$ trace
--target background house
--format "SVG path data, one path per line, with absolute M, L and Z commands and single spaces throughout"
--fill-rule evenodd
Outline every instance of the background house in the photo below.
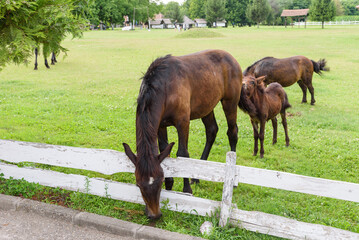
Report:
M 203 27 L 207 27 L 207 21 L 204 19 L 195 19 L 194 22 L 195 20 L 196 27 L 202 28 Z

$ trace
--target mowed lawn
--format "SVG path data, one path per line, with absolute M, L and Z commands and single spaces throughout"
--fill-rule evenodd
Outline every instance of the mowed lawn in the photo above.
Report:
M 66 40 L 63 45 L 69 49 L 67 58 L 58 57 L 58 64 L 46 70 L 41 56 L 38 71 L 34 71 L 32 62 L 27 66 L 8 65 L 0 74 L 0 138 L 81 147 L 111 149 L 123 151 L 122 142 L 126 142 L 135 150 L 135 117 L 136 101 L 142 77 L 153 60 L 166 54 L 183 55 L 207 49 L 224 49 L 237 59 L 243 70 L 255 61 L 267 56 L 282 58 L 297 55 L 303 55 L 316 61 L 323 57 L 327 60 L 331 72 L 324 72 L 322 76 L 315 74 L 313 80 L 316 101 L 315 105 L 301 104 L 302 92 L 297 83 L 285 89 L 292 107 L 288 111 L 288 123 L 290 146 L 286 148 L 282 125 L 278 124 L 278 143 L 272 147 L 272 127 L 269 121 L 266 128 L 264 158 L 253 157 L 253 134 L 249 116 L 240 111 L 238 115 L 239 137 L 237 148 L 237 164 L 335 180 L 359 183 L 359 26 L 328 27 L 323 30 L 319 26 L 305 29 L 277 27 L 211 29 L 215 34 L 200 39 L 201 31 L 187 36 L 174 30 L 99 31 L 85 32 L 83 39 Z M 307 222 L 327 225 L 359 233 L 359 204 L 351 202 L 248 185 L 241 184 L 234 191 L 234 201 L 240 209 L 266 212 Z M 165 211 L 162 219 L 152 224 L 162 228 L 197 235 L 201 220 L 193 216 Z M 218 135 L 209 157 L 210 161 L 224 162 L 226 152 L 230 150 L 226 134 L 227 125 L 220 103 L 215 111 L 219 129 Z M 190 124 L 189 151 L 191 158 L 200 158 L 205 142 L 204 126 L 199 119 Z M 193 186 L 194 196 L 221 201 L 222 184 L 202 181 L 199 185 Z M 148 220 L 140 213 L 130 216 L 102 207 L 87 202 L 82 209 L 147 224 Z M 103 177 L 119 181 L 134 182 L 133 174 L 117 174 Z M 268 239 L 265 235 L 255 235 L 236 230 L 231 233 L 231 237 L 241 236 Z M 142 206 L 124 203 L 111 203 L 125 208 L 142 210 Z M 169 141 L 177 142 L 176 129 L 170 128 Z M 177 192 L 182 190 L 182 179 L 177 179 L 174 187 Z M 176 144 L 171 155 L 175 157 L 178 145 Z M 92 173 L 84 172 L 87 176 L 100 176 Z M 67 173 L 71 170 L 53 168 Z

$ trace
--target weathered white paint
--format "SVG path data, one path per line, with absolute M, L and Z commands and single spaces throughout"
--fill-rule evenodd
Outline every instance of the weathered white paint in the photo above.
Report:
M 311 177 L 288 173 L 270 170 L 241 166 L 237 166 L 239 173 L 239 182 L 249 184 L 297 192 L 333 198 L 355 202 L 359 202 L 359 184 L 352 183 Z
M 80 148 L 45 144 L 7 140 L 0 140 L 0 159 L 10 162 L 16 163 L 23 162 L 32 162 L 70 168 L 80 169 L 94 171 L 108 175 L 120 172 L 127 172 L 134 173 L 135 168 L 133 164 L 124 153 L 112 150 Z M 199 161 L 195 159 L 185 158 L 178 157 L 178 159 L 166 158 L 161 165 L 164 171 L 166 177 L 177 177 L 196 178 L 209 181 L 220 182 L 224 182 L 225 172 L 225 164 L 216 162 L 204 161 Z
M 0 173 L 4 173 L 5 178 L 23 179 L 29 182 L 34 182 L 45 186 L 54 187 L 58 187 L 69 190 L 81 192 L 104 197 L 108 196 L 113 199 L 136 203 L 144 204 L 140 191 L 136 185 L 95 178 L 89 178 L 80 175 L 68 174 L 52 171 L 33 168 L 20 168 L 14 165 L 6 164 L 0 162 Z M 217 209 L 220 207 L 220 202 L 196 197 L 186 194 L 162 189 L 160 201 L 169 200 L 167 207 L 171 210 L 180 212 L 184 212 L 194 214 L 198 214 L 202 216 L 211 215 Z
M 244 228 L 248 230 L 270 235 L 285 238 L 299 240 L 338 240 L 359 240 L 359 234 L 336 228 L 316 224 L 312 224 L 298 221 L 275 215 L 253 211 L 245 211 L 237 209 L 233 209 L 230 221 L 231 224 Z
M 236 153 L 234 152 L 229 152 L 227 153 L 226 162 L 226 172 L 225 174 L 226 178 L 224 182 L 223 189 L 221 207 L 220 217 L 219 224 L 222 227 L 226 226 L 228 220 L 231 214 L 232 204 L 233 190 L 235 178 L 236 170 Z
M 235 208 L 231 211 L 231 204 L 228 187 L 239 182 L 323 196 L 352 201 L 359 202 L 359 184 L 336 181 L 309 177 L 269 170 L 239 166 L 229 169 L 227 164 L 183 158 L 173 159 L 168 157 L 162 164 L 166 176 L 197 178 L 210 181 L 225 182 L 222 207 L 223 215 L 231 213 L 230 222 L 241 226 L 249 230 L 291 239 L 359 239 L 359 234 L 354 233 L 330 227 L 313 224 L 299 222 L 295 220 L 264 213 L 243 211 Z M 65 167 L 90 170 L 106 174 L 111 174 L 119 172 L 134 172 L 134 166 L 124 153 L 111 150 L 89 149 L 4 140 L 0 140 L 0 159 L 11 162 L 33 162 Z M 20 168 L 14 165 L 0 163 L 0 173 L 4 173 L 6 178 L 13 177 L 17 179 L 23 178 L 27 181 L 39 183 L 46 186 L 57 187 L 102 196 L 108 196 L 114 199 L 143 204 L 143 200 L 138 188 L 134 185 L 98 179 L 88 178 L 84 176 L 68 174 L 45 170 L 24 168 Z M 169 199 L 168 207 L 172 210 L 176 211 L 202 215 L 211 214 L 222 204 L 215 201 L 193 197 L 186 194 L 162 190 L 161 201 Z M 228 158 L 235 163 L 235 153 L 229 153 Z
M 82 176 L 32 168 L 20 168 L 14 165 L 0 163 L 0 172 L 3 173 L 5 178 L 23 179 L 30 182 L 35 182 L 45 186 L 55 187 L 59 187 L 70 190 L 83 192 L 86 193 L 134 203 L 144 204 L 140 191 L 136 186 L 129 184 Z M 292 239 L 359 239 L 359 234 L 354 233 L 331 227 L 314 224 L 305 223 L 294 220 L 265 213 L 245 211 L 233 208 L 231 212 L 230 223 L 248 230 L 285 238 Z M 170 191 L 162 190 L 161 197 L 161 202 L 165 200 L 169 200 L 167 206 L 170 210 L 189 213 L 204 216 L 213 214 L 219 208 L 221 203 L 216 201 L 194 197 L 186 194 Z

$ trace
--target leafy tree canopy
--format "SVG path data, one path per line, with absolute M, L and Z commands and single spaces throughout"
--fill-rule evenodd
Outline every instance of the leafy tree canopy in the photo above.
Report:
M 310 8 L 310 16 L 313 21 L 318 21 L 322 22 L 322 28 L 324 28 L 324 22 L 327 21 L 333 20 L 336 12 L 334 2 L 331 0 L 313 0 L 312 4 Z
M 206 11 L 206 19 L 209 26 L 212 26 L 214 22 L 218 21 L 219 20 L 223 20 L 225 17 L 227 10 L 226 12 L 225 4 L 225 0 L 207 0 Z
M 61 42 L 67 34 L 72 34 L 73 38 L 81 36 L 84 26 L 84 22 L 82 17 L 83 11 L 77 4 L 84 4 L 85 0 L 76 0 L 78 1 L 64 0 L 13 0 L 9 1 L 0 1 L 0 68 L 11 62 L 18 64 L 27 62 L 28 58 L 32 55 L 32 50 L 37 46 L 43 44 L 44 55 L 49 55 L 51 51 L 67 51 L 61 46 Z

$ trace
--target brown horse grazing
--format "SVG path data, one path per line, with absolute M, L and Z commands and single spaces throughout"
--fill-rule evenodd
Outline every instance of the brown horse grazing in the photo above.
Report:
M 258 139 L 259 137 L 261 146 L 260 153 L 260 157 L 263 158 L 264 152 L 263 145 L 266 121 L 271 120 L 273 128 L 273 144 L 277 143 L 277 121 L 276 117 L 280 112 L 281 116 L 286 138 L 286 146 L 289 146 L 289 140 L 287 128 L 286 113 L 287 108 L 291 107 L 288 101 L 287 95 L 281 85 L 277 83 L 271 83 L 266 88 L 263 82 L 265 80 L 266 76 L 256 78 L 248 75 L 243 77 L 243 82 L 241 96 L 239 104 L 240 109 L 250 115 L 252 125 L 254 134 L 254 151 L 253 155 L 256 156 L 258 151 Z M 260 131 L 258 135 L 258 122 L 260 125 Z
M 208 50 L 184 56 L 173 56 L 169 55 L 155 60 L 148 69 L 143 78 L 137 102 L 136 123 L 136 140 L 137 156 L 133 153 L 128 145 L 124 143 L 125 152 L 135 166 L 135 177 L 146 205 L 146 213 L 149 218 L 155 219 L 161 216 L 159 205 L 159 200 L 161 188 L 164 178 L 163 168 L 159 165 L 169 154 L 174 143 L 168 144 L 167 133 L 167 126 L 175 126 L 178 133 L 178 146 L 177 156 L 189 157 L 188 148 L 188 140 L 190 120 L 201 118 L 206 130 L 206 144 L 201 159 L 207 159 L 211 148 L 215 140 L 218 129 L 214 114 L 214 108 L 220 100 L 228 123 L 228 135 L 231 151 L 235 151 L 238 139 L 237 114 L 237 108 L 240 97 L 242 82 L 242 71 L 237 61 L 227 52 L 220 50 Z M 193 193 L 188 178 L 184 178 L 183 192 Z M 171 190 L 173 185 L 173 178 L 165 178 L 165 185 L 167 190 Z
M 301 88 L 303 93 L 302 103 L 308 102 L 306 97 L 307 89 L 308 88 L 311 95 L 311 103 L 313 106 L 315 102 L 314 93 L 314 89 L 312 85 L 312 81 L 313 71 L 320 75 L 322 70 L 325 71 L 329 71 L 329 68 L 326 67 L 326 59 L 321 59 L 317 62 L 309 59 L 303 56 L 288 57 L 290 58 L 279 59 L 271 57 L 266 57 L 262 59 L 257 61 L 250 66 L 243 72 L 244 76 L 253 74 L 256 77 L 263 76 L 267 76 L 265 83 L 267 85 L 273 82 L 278 82 L 284 87 L 288 87 L 297 82 Z

